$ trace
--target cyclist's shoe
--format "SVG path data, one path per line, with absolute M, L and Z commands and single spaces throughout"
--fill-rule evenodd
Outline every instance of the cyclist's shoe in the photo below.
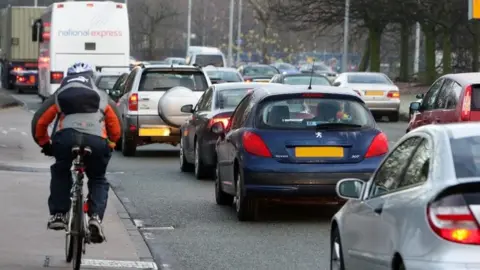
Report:
M 103 232 L 103 228 L 101 223 L 102 223 L 98 215 L 92 215 L 88 223 L 90 232 L 90 239 L 92 243 L 101 243 L 105 240 L 105 236 Z
M 52 230 L 65 230 L 67 226 L 67 220 L 65 215 L 60 213 L 58 213 L 56 214 L 51 216 L 48 222 L 48 228 Z

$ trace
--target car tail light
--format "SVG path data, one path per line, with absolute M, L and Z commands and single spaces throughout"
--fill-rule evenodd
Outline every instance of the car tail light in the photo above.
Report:
M 17 72 L 25 70 L 21 67 L 15 67 L 14 66 L 13 71 Z
M 400 98 L 400 94 L 399 91 L 391 91 L 387 93 L 387 97 L 389 98 L 393 98 L 398 99 Z
M 263 157 L 272 157 L 271 153 L 266 145 L 260 136 L 252 132 L 248 131 L 246 131 L 243 135 L 242 142 L 243 140 L 243 146 L 246 152 L 253 155 Z
M 461 116 L 461 120 L 464 121 L 468 121 L 470 120 L 471 108 L 472 89 L 472 85 L 470 85 L 466 87 L 463 99 L 462 105 Z
M 128 110 L 131 111 L 138 111 L 138 94 L 136 93 L 132 94 L 131 94 L 128 101 Z
M 462 194 L 452 194 L 436 200 L 427 207 L 427 215 L 430 227 L 440 237 L 448 241 L 465 244 L 471 244 L 480 245 L 480 228 L 478 223 L 468 204 L 466 202 Z
M 365 158 L 380 156 L 385 154 L 388 153 L 389 148 L 388 145 L 388 141 L 387 136 L 382 132 L 378 134 L 377 134 L 370 145 L 365 156 Z
M 222 122 L 223 123 L 223 127 L 225 128 L 227 127 L 229 123 L 230 117 L 222 116 L 217 116 L 211 119 L 210 120 L 208 124 L 208 128 L 211 128 L 214 124 L 218 122 Z
M 57 8 L 63 8 L 65 6 L 62 4 L 57 4 Z
M 26 80 L 27 82 L 26 77 L 22 76 L 16 76 L 16 81 L 19 82 L 26 82 Z
M 87 3 L 87 7 L 92 7 L 95 6 L 91 3 Z
M 62 72 L 53 71 L 49 74 L 51 75 L 50 79 L 52 84 L 60 84 L 63 79 L 64 75 L 64 73 Z
M 123 8 L 123 5 L 122 4 L 118 4 L 117 3 L 116 8 L 121 9 Z

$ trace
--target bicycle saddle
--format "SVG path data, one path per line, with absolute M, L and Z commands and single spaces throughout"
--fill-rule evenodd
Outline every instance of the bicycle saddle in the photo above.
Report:
M 72 152 L 75 156 L 79 155 L 86 156 L 92 153 L 92 152 L 91 148 L 87 146 L 87 147 L 74 146 L 73 148 L 72 146 Z

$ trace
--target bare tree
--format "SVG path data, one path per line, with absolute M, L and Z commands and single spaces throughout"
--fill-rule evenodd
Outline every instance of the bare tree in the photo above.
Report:
M 171 1 L 167 0 L 136 0 L 131 3 L 130 9 L 132 12 L 131 16 L 132 20 L 131 27 L 133 33 L 132 36 L 133 44 L 138 44 L 141 48 L 146 50 L 149 59 L 155 59 L 156 49 L 163 43 L 162 36 L 162 27 L 165 27 L 167 22 L 180 14 L 175 7 L 171 5 Z

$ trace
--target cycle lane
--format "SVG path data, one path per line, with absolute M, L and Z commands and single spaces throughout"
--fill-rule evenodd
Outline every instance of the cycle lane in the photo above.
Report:
M 49 194 L 49 167 L 53 160 L 40 154 L 40 150 L 33 142 L 29 131 L 32 114 L 22 108 L 18 107 L 0 111 L 0 203 L 3 207 L 3 217 L 0 223 L 0 269 L 21 269 L 32 270 L 49 268 L 56 269 L 71 269 L 71 265 L 65 262 L 64 248 L 65 236 L 64 232 L 49 231 L 46 227 L 48 215 L 47 199 Z M 86 253 L 83 257 L 82 269 L 159 269 L 153 261 L 151 254 L 141 235 L 123 206 L 111 190 L 104 222 L 107 242 L 99 245 L 87 245 Z

